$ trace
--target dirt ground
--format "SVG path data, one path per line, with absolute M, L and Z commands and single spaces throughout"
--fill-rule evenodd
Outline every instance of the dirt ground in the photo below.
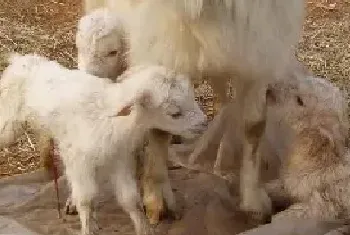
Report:
M 14 51 L 22 53 L 35 52 L 57 60 L 64 65 L 72 68 L 76 66 L 76 50 L 74 44 L 74 38 L 77 20 L 81 13 L 80 0 L 0 0 L 0 73 L 6 65 L 5 59 L 6 53 Z M 308 8 L 308 15 L 305 22 L 304 34 L 300 42 L 297 54 L 299 60 L 304 62 L 315 74 L 330 80 L 346 91 L 350 91 L 349 73 L 350 67 L 350 0 L 311 0 L 307 2 Z M 14 145 L 0 151 L 0 177 L 34 171 L 38 166 L 38 155 L 36 150 L 34 137 L 29 130 Z M 210 90 L 200 91 L 202 95 L 200 100 L 207 105 L 208 112 L 212 112 L 212 98 L 210 94 L 205 96 Z

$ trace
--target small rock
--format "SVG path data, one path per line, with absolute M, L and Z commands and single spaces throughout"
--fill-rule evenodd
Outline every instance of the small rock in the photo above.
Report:
M 335 9 L 336 5 L 336 3 L 333 3 L 329 4 L 330 11 L 331 10 Z

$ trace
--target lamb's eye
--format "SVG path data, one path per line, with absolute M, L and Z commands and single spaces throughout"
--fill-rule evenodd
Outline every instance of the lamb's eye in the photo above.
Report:
M 171 117 L 175 119 L 177 119 L 181 117 L 182 115 L 182 114 L 179 110 L 178 112 L 171 114 Z
M 118 51 L 116 50 L 112 51 L 110 51 L 107 55 L 108 57 L 112 57 L 117 55 L 118 53 Z
M 297 102 L 299 106 L 304 106 L 304 103 L 301 97 L 297 96 Z

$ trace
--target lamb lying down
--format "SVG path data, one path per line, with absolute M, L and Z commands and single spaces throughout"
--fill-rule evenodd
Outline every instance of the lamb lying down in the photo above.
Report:
M 129 214 L 134 224 L 137 234 L 147 234 L 151 232 L 141 204 L 135 177 L 135 160 L 132 153 L 142 140 L 146 132 L 152 128 L 157 128 L 175 134 L 193 137 L 201 132 L 206 122 L 206 117 L 195 101 L 190 81 L 182 75 L 177 75 L 160 66 L 141 67 L 135 67 L 126 72 L 120 83 L 116 83 L 90 75 L 82 71 L 65 69 L 57 63 L 36 55 L 29 54 L 24 56 L 13 55 L 10 60 L 10 65 L 4 72 L 0 81 L 0 148 L 11 144 L 22 131 L 21 123 L 27 121 L 38 123 L 52 133 L 58 143 L 62 159 L 65 166 L 66 174 L 72 190 L 72 198 L 78 209 L 82 228 L 82 235 L 95 234 L 95 214 L 92 202 L 98 191 L 99 181 L 109 178 L 114 185 L 116 196 L 123 209 Z M 126 116 L 118 116 L 120 112 L 132 104 L 130 115 Z

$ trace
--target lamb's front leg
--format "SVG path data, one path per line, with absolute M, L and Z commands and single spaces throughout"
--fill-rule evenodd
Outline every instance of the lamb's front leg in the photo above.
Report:
M 171 136 L 169 134 L 159 130 L 152 130 L 149 135 L 149 143 L 144 161 L 144 173 L 142 181 L 144 193 L 143 196 L 143 201 L 146 211 L 147 216 L 151 224 L 157 224 L 166 208 L 171 213 L 175 213 L 176 207 L 175 200 L 170 183 L 167 166 L 168 153 L 168 149 Z M 166 207 L 164 204 L 165 201 Z
M 131 162 L 118 168 L 115 174 L 112 179 L 115 184 L 115 190 L 118 201 L 125 212 L 128 213 L 135 227 L 136 235 L 148 235 L 153 234 L 150 226 L 144 212 L 139 191 L 137 187 L 136 179 L 132 167 Z

